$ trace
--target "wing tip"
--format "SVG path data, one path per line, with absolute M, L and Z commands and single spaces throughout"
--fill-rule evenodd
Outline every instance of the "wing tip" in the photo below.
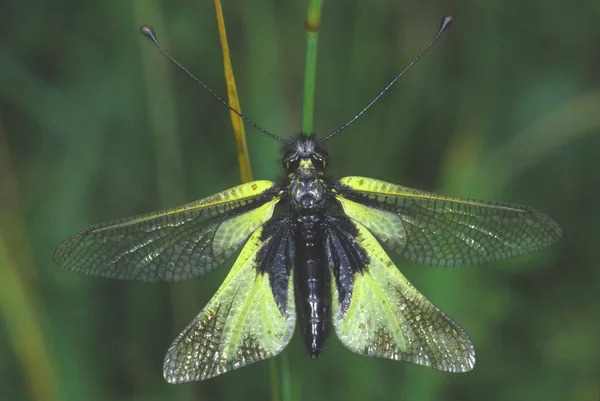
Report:
M 163 369 L 163 376 L 166 382 L 170 384 L 177 384 L 185 382 L 187 380 L 181 380 L 181 377 L 176 374 L 170 368 L 167 368 Z
M 471 348 L 470 352 L 465 360 L 461 361 L 456 364 L 454 369 L 450 372 L 457 373 L 466 373 L 471 371 L 474 369 L 476 360 L 475 357 L 475 353 L 473 348 Z
M 422 364 L 425 366 L 438 370 L 451 373 L 466 373 L 471 371 L 474 369 L 476 360 L 475 357 L 475 352 L 471 343 L 466 349 L 467 353 L 466 354 L 456 358 L 452 359 L 446 359 L 439 362 L 441 363 L 431 364 Z
M 163 365 L 163 376 L 166 382 L 173 384 L 177 384 L 202 380 L 208 377 L 203 377 L 199 374 L 193 375 L 189 373 L 183 373 L 181 367 L 179 362 L 178 364 L 178 353 L 176 348 L 171 347 L 167 352 Z
M 465 373 L 470 371 L 474 369 L 476 361 L 475 349 L 471 339 L 467 332 L 463 328 L 459 326 L 460 331 L 458 331 L 460 340 L 458 341 L 463 344 L 465 354 L 455 362 L 455 369 L 451 372 L 458 373 Z
M 556 220 L 549 215 L 535 210 L 533 210 L 533 214 L 540 225 L 545 227 L 547 232 L 547 244 L 549 245 L 554 243 L 559 240 L 562 236 L 563 232 L 561 227 L 556 221 Z

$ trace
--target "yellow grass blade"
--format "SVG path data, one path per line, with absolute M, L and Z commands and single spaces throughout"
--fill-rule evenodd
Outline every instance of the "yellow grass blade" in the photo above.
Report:
M 229 49 L 222 7 L 220 0 L 214 0 L 215 7 L 223 58 L 224 72 L 227 86 L 228 102 L 233 108 L 241 113 L 241 107 L 239 102 L 235 80 L 231 62 Z M 252 180 L 252 176 L 243 122 L 241 118 L 233 112 L 230 112 L 236 143 L 240 172 L 240 176 L 242 183 L 246 183 Z

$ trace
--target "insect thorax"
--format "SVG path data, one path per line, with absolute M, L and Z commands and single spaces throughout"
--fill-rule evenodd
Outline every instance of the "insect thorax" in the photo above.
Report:
M 327 165 L 328 156 L 326 151 L 320 147 L 313 136 L 305 137 L 301 136 L 294 144 L 293 148 L 286 153 L 283 160 L 287 174 L 288 182 L 288 192 L 291 205 L 296 211 L 312 213 L 317 209 L 323 206 L 326 199 L 326 195 L 327 188 L 324 179 L 324 171 Z
M 324 173 L 315 167 L 310 159 L 302 159 L 296 169 L 288 175 L 290 182 L 288 188 L 291 202 L 296 210 L 313 210 L 322 206 L 326 197 L 326 186 L 322 177 Z

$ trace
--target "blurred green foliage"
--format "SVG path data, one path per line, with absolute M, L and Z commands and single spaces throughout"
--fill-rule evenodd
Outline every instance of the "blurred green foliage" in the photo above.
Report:
M 360 110 L 433 36 L 442 15 L 454 15 L 454 24 L 440 42 L 376 107 L 329 144 L 333 176 L 358 174 L 452 195 L 517 202 L 549 213 L 564 227 L 564 239 L 553 248 L 537 254 L 481 267 L 434 269 L 399 263 L 404 273 L 427 296 L 469 332 L 477 350 L 475 371 L 457 376 L 408 364 L 362 357 L 345 350 L 333 335 L 319 361 L 309 360 L 296 337 L 285 352 L 296 399 L 445 400 L 598 400 L 600 389 L 600 344 L 598 240 L 600 236 L 600 50 L 600 2 L 589 0 L 575 2 L 517 1 L 330 1 L 325 2 L 319 48 L 315 124 L 318 134 L 330 132 Z M 6 1 L 2 2 L 0 17 L 0 400 L 262 400 L 274 398 L 268 363 L 259 363 L 205 382 L 174 386 L 164 383 L 161 372 L 165 349 L 210 298 L 226 274 L 228 265 L 198 280 L 170 285 L 153 285 L 80 276 L 56 267 L 51 257 L 60 240 L 91 224 L 194 200 L 239 183 L 234 139 L 227 111 L 163 58 L 138 31 L 140 23 L 153 24 L 164 45 L 184 64 L 218 92 L 225 95 L 219 40 L 212 1 Z M 241 103 L 246 114 L 271 131 L 290 138 L 299 133 L 304 55 L 304 2 L 230 0 L 223 4 Z M 255 178 L 279 180 L 278 143 L 248 130 L 250 152 Z

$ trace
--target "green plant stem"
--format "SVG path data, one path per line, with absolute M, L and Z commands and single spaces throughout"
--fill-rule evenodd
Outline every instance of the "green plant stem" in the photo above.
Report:
M 281 388 L 280 383 L 278 372 L 278 364 L 276 363 L 276 359 L 272 358 L 270 361 L 270 369 L 271 391 L 271 401 L 280 401 Z
M 292 401 L 296 398 L 293 397 L 292 384 L 292 377 L 290 371 L 289 360 L 287 354 L 283 354 L 280 358 L 282 390 L 282 401 Z
M 303 135 L 310 135 L 314 133 L 314 115 L 315 93 L 316 70 L 318 39 L 318 35 L 320 27 L 321 19 L 322 0 L 309 0 L 305 24 L 306 36 L 307 40 L 306 45 L 305 73 L 304 78 L 303 95 L 302 124 L 301 128 Z

